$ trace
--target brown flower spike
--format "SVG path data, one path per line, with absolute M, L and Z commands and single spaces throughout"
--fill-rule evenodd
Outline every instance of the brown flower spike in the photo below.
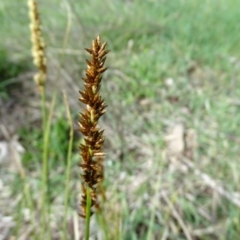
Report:
M 40 93 L 43 89 L 46 79 L 47 68 L 46 63 L 45 43 L 42 36 L 41 25 L 37 2 L 34 0 L 28 0 L 29 12 L 30 19 L 31 23 L 30 24 L 31 35 L 32 49 L 32 53 L 34 60 L 34 64 L 38 67 L 39 71 L 34 77 L 34 79 L 38 86 L 40 91 Z
M 109 51 L 105 50 L 106 42 L 102 44 L 98 35 L 97 39 L 92 41 L 92 49 L 86 48 L 86 51 L 91 54 L 91 61 L 86 60 L 87 64 L 86 75 L 83 79 L 85 88 L 84 91 L 80 91 L 80 101 L 86 105 L 86 107 L 80 115 L 79 130 L 84 136 L 84 144 L 80 145 L 82 161 L 80 165 L 82 172 L 82 189 L 81 204 L 82 212 L 79 216 L 86 217 L 86 211 L 87 187 L 91 188 L 91 214 L 93 214 L 92 207 L 99 209 L 99 204 L 97 198 L 99 183 L 103 181 L 103 164 L 104 154 L 102 150 L 102 146 L 104 141 L 103 132 L 97 125 L 99 119 L 106 111 L 106 106 L 104 101 L 100 95 L 99 92 L 101 86 L 102 74 L 107 69 L 104 65 L 106 59 L 106 55 Z

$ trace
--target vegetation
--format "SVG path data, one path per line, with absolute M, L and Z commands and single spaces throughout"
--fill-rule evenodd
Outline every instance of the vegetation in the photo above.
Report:
M 17 133 L 26 153 L 21 157 L 25 175 L 11 174 L 7 167 L 1 166 L 0 211 L 0 228 L 2 219 L 11 216 L 11 224 L 5 224 L 6 239 L 40 239 L 46 233 L 47 239 L 80 239 L 84 237 L 85 220 L 79 217 L 80 170 L 77 166 L 80 159 L 78 147 L 83 137 L 78 133 L 79 91 L 85 89 L 81 79 L 84 74 L 86 54 L 84 50 L 99 33 L 108 43 L 109 54 L 105 65 L 109 67 L 102 80 L 102 95 L 108 105 L 108 111 L 99 123 L 105 131 L 104 187 L 107 196 L 101 213 L 91 216 L 91 237 L 98 239 L 195 239 L 238 239 L 240 232 L 240 199 L 239 194 L 240 168 L 239 161 L 240 151 L 239 106 L 240 84 L 240 43 L 239 14 L 240 2 L 236 0 L 170 1 L 161 0 L 133 1 L 94 1 L 78 2 L 70 0 L 39 1 L 39 11 L 41 15 L 43 36 L 46 43 L 47 64 L 46 97 L 47 113 L 44 132 L 42 128 L 41 98 L 33 77 L 37 69 L 27 70 L 32 61 L 28 12 L 27 4 L 13 0 L 0 3 L 1 56 L 0 61 L 0 133 L 3 125 L 11 134 L 8 140 L 2 132 L 1 140 L 10 141 Z M 42 188 L 42 160 L 44 138 L 47 152 L 46 193 Z M 45 193 L 46 232 L 42 233 L 41 216 L 41 206 L 42 192 Z M 12 83 L 7 80 L 14 77 L 14 82 L 21 81 L 21 87 L 16 87 L 13 94 L 5 94 L 7 85 L 12 90 Z M 12 75 L 12 67 L 24 63 L 24 68 L 20 68 Z

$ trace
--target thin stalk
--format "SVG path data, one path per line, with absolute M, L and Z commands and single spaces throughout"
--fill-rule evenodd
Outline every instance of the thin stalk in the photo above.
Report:
M 46 221 L 45 200 L 46 196 L 48 169 L 47 157 L 46 151 L 47 153 L 46 136 L 46 102 L 45 87 L 43 87 L 41 93 L 41 98 L 42 116 L 42 124 L 43 138 L 42 163 L 42 200 L 41 204 L 42 216 L 42 231 L 43 235 L 45 233 Z
M 47 114 L 46 107 L 46 97 L 45 88 L 43 85 L 41 93 L 41 103 L 42 119 L 42 127 L 43 131 L 44 131 L 46 127 L 47 116 L 46 112 Z
M 67 221 L 67 213 L 69 198 L 69 183 L 70 175 L 71 159 L 72 155 L 73 135 L 74 130 L 73 128 L 73 124 L 71 116 L 68 102 L 66 94 L 64 92 L 64 100 L 66 108 L 67 113 L 67 117 L 70 125 L 69 140 L 67 158 L 67 164 L 65 184 L 65 192 L 64 209 L 63 230 L 63 236 L 65 240 L 67 239 L 67 227 L 66 229 Z M 64 50 L 67 46 L 71 29 L 72 25 L 72 13 L 68 0 L 65 1 L 67 13 L 67 25 L 66 27 L 62 45 L 62 47 Z M 61 66 L 63 69 L 64 63 L 64 59 L 65 55 L 63 54 L 61 57 L 60 61 L 60 65 L 58 69 L 57 75 L 57 79 L 55 87 L 56 90 L 60 76 Z
M 49 112 L 48 118 L 47 119 L 46 109 L 45 88 L 43 88 L 42 103 L 43 124 L 44 130 L 44 138 L 43 157 L 42 178 L 43 184 L 42 193 L 42 197 L 43 207 L 42 205 L 43 220 L 42 224 L 43 228 L 42 230 L 44 235 L 46 221 L 45 210 L 45 202 L 46 194 L 48 187 L 47 187 L 49 183 L 48 178 L 48 147 L 51 124 L 51 121 L 53 114 L 54 109 L 57 96 L 57 88 L 60 76 L 61 66 L 59 66 L 57 72 L 56 83 L 54 87 L 54 91 Z M 64 37 L 62 47 L 63 45 L 63 49 L 65 49 L 67 45 L 71 27 L 71 13 L 68 8 L 68 21 Z M 65 55 L 63 55 L 60 60 L 60 64 L 63 61 Z M 50 212 L 50 207 L 49 205 L 48 212 Z
M 57 91 L 55 88 L 54 91 L 48 115 L 48 119 L 46 114 L 46 116 L 44 133 L 43 148 L 43 155 L 42 174 L 42 218 L 43 216 L 42 223 L 42 236 L 44 236 L 46 231 L 47 230 L 48 237 L 49 235 L 49 224 L 46 225 L 46 219 L 48 222 L 48 216 L 50 211 L 49 206 L 49 205 L 46 213 L 46 209 L 46 205 L 45 207 L 46 201 L 46 196 L 48 192 L 49 188 L 48 189 L 49 183 L 49 179 L 48 160 L 48 152 L 49 138 L 50 134 L 51 122 L 55 105 L 57 95 Z M 45 105 L 46 107 L 46 103 L 45 101 Z M 47 225 L 47 229 L 46 228 Z
M 88 186 L 86 190 L 87 192 L 87 198 L 86 213 L 85 229 L 85 240 L 89 240 L 90 230 L 90 225 L 91 209 L 91 190 Z
M 34 208 L 31 197 L 30 192 L 30 187 L 26 182 L 25 176 L 23 179 L 24 185 L 24 193 L 26 198 L 27 206 L 29 206 L 31 212 L 30 213 L 31 219 L 31 223 L 35 230 L 36 225 L 35 223 Z M 34 239 L 38 239 L 36 235 L 34 233 Z
M 73 136 L 73 127 L 72 120 L 71 116 L 68 102 L 66 94 L 64 94 L 64 99 L 67 113 L 67 117 L 70 125 L 69 140 L 68 148 L 67 161 L 66 175 L 65 182 L 65 192 L 64 211 L 64 219 L 63 223 L 64 239 L 66 240 L 67 238 L 67 233 L 66 229 L 67 221 L 67 214 L 69 198 L 69 184 L 70 174 L 71 160 L 72 154 Z
M 47 118 L 45 88 L 47 69 L 46 63 L 45 42 L 42 36 L 41 26 L 41 22 L 39 14 L 38 5 L 36 0 L 28 0 L 30 23 L 31 38 L 32 46 L 33 63 L 38 67 L 38 73 L 33 77 L 38 87 L 41 97 L 42 122 L 43 139 L 42 160 L 42 198 L 41 205 L 42 217 L 41 221 L 42 227 L 41 229 L 44 235 L 45 231 L 46 218 L 45 209 L 45 197 L 47 185 L 47 178 L 48 170 L 46 154 L 47 150 L 46 139 L 46 122 Z

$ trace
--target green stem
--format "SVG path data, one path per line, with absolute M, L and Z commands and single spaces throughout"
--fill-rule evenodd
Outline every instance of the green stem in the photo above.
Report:
M 71 158 L 72 154 L 73 136 L 73 130 L 71 117 L 69 109 L 67 105 L 66 95 L 65 97 L 66 106 L 67 110 L 67 114 L 69 119 L 70 125 L 70 129 L 69 136 L 70 136 L 68 148 L 67 163 L 66 175 L 65 190 L 65 194 L 64 211 L 64 219 L 63 223 L 64 239 L 66 240 L 67 238 L 67 231 L 66 227 L 67 223 L 67 213 L 69 198 L 69 182 L 70 176 Z
M 45 86 L 43 86 L 42 93 L 42 107 L 43 127 L 44 137 L 43 150 L 43 154 L 42 175 L 42 231 L 43 237 L 45 234 L 46 219 L 45 210 L 45 200 L 49 182 L 48 179 L 48 164 L 47 160 L 48 154 L 48 147 L 50 131 L 52 117 L 57 95 L 57 88 L 60 77 L 60 73 L 63 66 L 61 66 L 61 62 L 63 62 L 64 56 L 65 55 L 63 55 L 60 60 L 60 65 L 57 72 L 56 83 L 54 87 L 54 90 L 50 108 L 48 118 L 47 120 L 46 107 L 45 90 Z M 67 25 L 63 43 L 63 49 L 65 49 L 67 44 L 72 22 L 71 23 L 70 10 L 68 13 L 68 23 Z M 48 207 L 48 212 L 50 212 L 50 204 Z M 47 230 L 50 231 L 49 230 L 49 226 Z
M 26 199 L 27 205 L 30 209 L 31 213 L 30 211 L 31 219 L 31 223 L 35 230 L 36 225 L 35 223 L 34 208 L 31 197 L 30 192 L 30 187 L 27 183 L 25 178 L 23 179 L 24 185 L 24 192 Z M 37 236 L 34 235 L 34 239 L 37 239 Z
M 45 88 L 43 85 L 41 93 L 41 106 L 42 110 L 41 108 L 42 112 L 42 127 L 43 131 L 45 130 L 46 126 L 47 117 L 46 112 L 46 97 Z
M 42 220 L 42 235 L 43 237 L 45 233 L 46 221 L 45 202 L 46 195 L 47 183 L 48 168 L 47 157 L 47 146 L 46 141 L 47 143 L 46 137 L 47 133 L 46 132 L 46 102 L 45 89 L 44 85 L 41 92 L 41 96 L 42 114 L 42 125 L 43 131 L 43 147 L 42 166 L 42 197 L 41 202 Z
M 91 209 L 91 190 L 88 186 L 87 189 L 87 199 L 86 214 L 85 230 L 85 240 L 89 240 L 90 230 L 90 225 Z

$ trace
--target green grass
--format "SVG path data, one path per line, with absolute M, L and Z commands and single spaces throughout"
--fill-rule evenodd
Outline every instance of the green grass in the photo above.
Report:
M 148 235 L 153 239 L 161 239 L 164 233 L 171 239 L 187 239 L 171 209 L 164 199 L 156 193 L 165 190 L 169 199 L 188 228 L 193 239 L 236 239 L 240 231 L 239 208 L 209 188 L 193 171 L 183 172 L 177 164 L 174 171 L 165 157 L 166 145 L 164 138 L 168 128 L 179 122 L 183 123 L 186 129 L 194 129 L 197 134 L 198 144 L 193 162 L 196 166 L 229 191 L 239 192 L 240 170 L 239 160 L 240 152 L 240 130 L 239 126 L 240 112 L 239 98 L 240 92 L 240 38 L 239 15 L 240 2 L 236 0 L 172 1 L 93 1 L 84 2 L 54 0 L 50 2 L 43 0 L 39 5 L 42 18 L 44 36 L 46 40 L 49 63 L 47 91 L 47 98 L 49 104 L 57 73 L 58 60 L 62 55 L 61 48 L 67 21 L 73 21 L 64 59 L 64 68 L 60 74 L 59 91 L 65 90 L 69 100 L 72 115 L 76 116 L 81 107 L 77 100 L 78 90 L 82 88 L 81 76 L 85 66 L 83 48 L 90 46 L 90 41 L 100 33 L 103 40 L 108 40 L 108 47 L 111 51 L 106 64 L 109 68 L 102 82 L 102 92 L 108 107 L 108 111 L 101 122 L 106 136 L 105 186 L 108 200 L 104 210 L 106 221 L 110 226 L 106 233 L 110 239 L 146 239 Z M 54 124 L 50 135 L 51 197 L 53 223 L 61 223 L 64 194 L 64 174 L 68 143 L 68 123 L 62 112 L 64 100 L 59 97 L 53 119 Z M 27 61 L 31 64 L 27 9 L 24 2 L 13 0 L 0 3 L 0 16 L 1 48 L 16 62 Z M 23 160 L 24 165 L 33 194 L 33 201 L 36 208 L 40 190 L 40 167 L 42 134 L 36 121 L 32 126 L 19 126 L 21 141 L 26 150 Z M 77 196 L 79 192 L 78 143 L 81 137 L 77 135 L 75 139 L 70 184 L 70 200 L 68 221 L 71 226 L 73 213 L 77 208 Z M 29 223 L 20 224 L 19 221 L 12 230 L 13 236 L 27 228 Z M 210 226 L 222 229 L 194 236 L 197 231 Z M 93 237 L 104 232 L 100 225 L 93 221 L 94 226 Z M 12 196 L 18 195 L 20 191 L 16 183 L 11 183 Z M 13 208 L 12 217 L 21 219 L 21 211 Z M 57 235 L 62 231 L 53 227 L 52 232 Z M 74 129 L 77 129 L 77 117 L 74 117 Z M 166 83 L 169 78 L 173 79 L 172 86 Z M 0 70 L 6 62 L 0 59 Z M 32 92 L 35 92 L 35 86 L 32 82 Z M 79 228 L 83 232 L 83 222 Z M 119 231 L 110 228 L 114 225 Z M 153 222 L 151 226 L 150 220 L 153 215 Z M 31 236 L 37 236 L 34 230 Z M 35 97 L 35 102 L 40 101 Z

